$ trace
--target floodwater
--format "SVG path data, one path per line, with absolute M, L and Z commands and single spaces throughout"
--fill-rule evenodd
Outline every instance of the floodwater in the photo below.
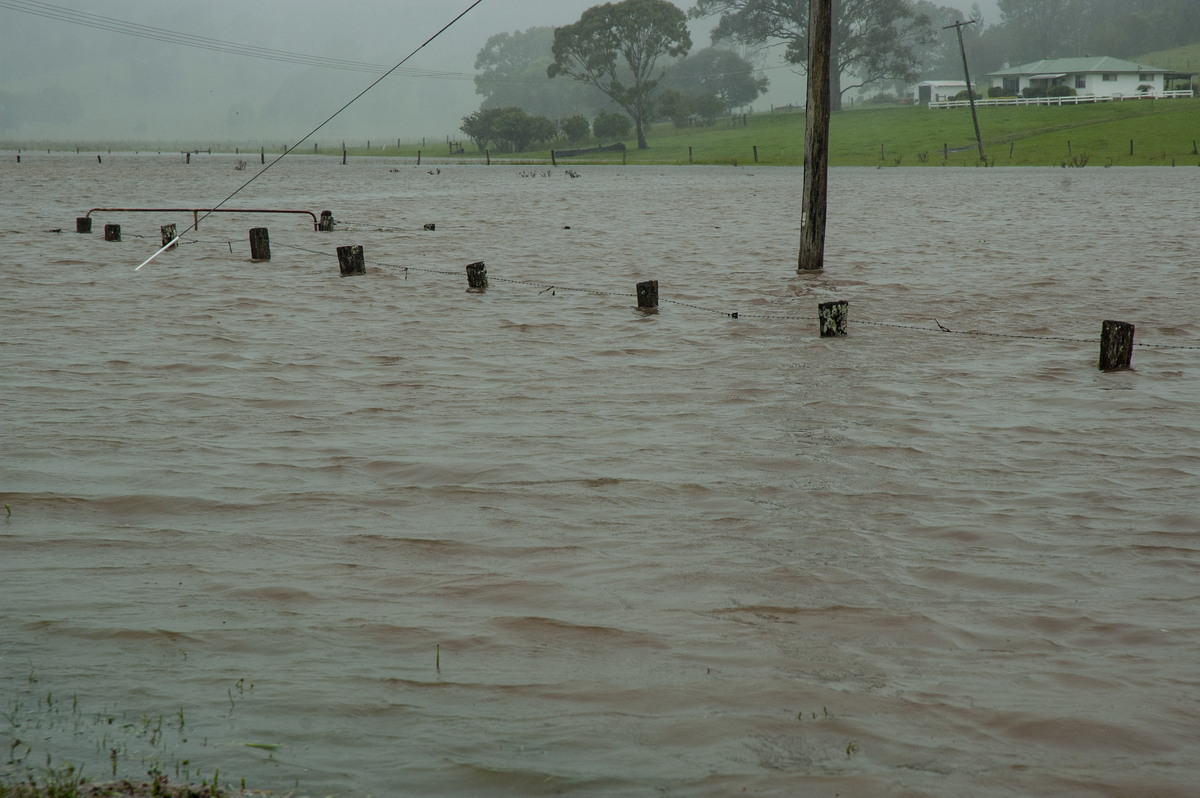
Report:
M 98 780 L 148 771 L 312 796 L 1195 796 L 1200 776 L 1200 332 L 1195 169 L 833 169 L 825 272 L 795 273 L 801 172 L 786 168 L 529 167 L 287 158 L 231 200 L 228 207 L 332 210 L 339 227 L 318 234 L 307 217 L 213 214 L 181 246 L 134 272 L 159 246 L 159 225 L 191 222 L 191 214 L 97 213 L 92 234 L 75 234 L 75 219 L 94 207 L 209 207 L 253 175 L 229 156 L 9 155 L 0 163 L 3 314 L 0 324 L 0 684 L 0 772 L 16 775 L 70 762 Z M 1133 370 L 1101 374 L 1095 365 L 1103 319 L 1137 324 Z M 850 301 L 848 337 L 820 339 L 815 308 L 831 298 Z M 362 244 L 369 274 L 340 278 L 335 247 Z M 268 226 L 273 258 L 251 264 L 246 231 Z M 635 283 L 660 281 L 659 313 L 636 310 Z M 485 261 L 490 289 L 468 293 L 464 265 Z M 104 223 L 122 224 L 122 242 L 103 241 Z

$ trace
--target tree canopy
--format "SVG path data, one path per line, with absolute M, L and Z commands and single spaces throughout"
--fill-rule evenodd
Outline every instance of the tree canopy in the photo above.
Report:
M 689 51 L 692 43 L 687 28 L 685 15 L 678 7 L 666 0 L 625 0 L 592 7 L 585 11 L 576 23 L 555 29 L 552 49 L 553 61 L 546 69 L 551 78 L 561 75 L 595 87 L 609 97 L 631 117 L 635 125 L 639 150 L 648 148 L 644 129 L 652 117 L 654 96 L 662 75 L 659 59 L 665 57 L 681 57 Z
M 1131 58 L 1153 51 L 1196 43 L 1200 38 L 1200 14 L 1196 13 L 1196 0 L 998 0 L 1002 20 L 995 30 L 989 29 L 989 34 L 1005 39 L 1008 62 L 1021 63 L 1045 58 L 1082 56 L 1087 54 Z
M 685 95 L 696 97 L 710 95 L 718 98 L 722 110 L 726 111 L 748 105 L 767 89 L 768 77 L 757 75 L 754 66 L 732 50 L 710 47 L 705 48 L 674 63 L 668 68 L 662 82 L 663 89 L 673 89 Z
M 589 116 L 602 107 L 608 107 L 610 101 L 596 89 L 574 81 L 552 81 L 546 72 L 553 60 L 554 27 L 532 27 L 521 32 L 501 33 L 490 36 L 477 55 L 475 62 L 476 75 L 475 79 L 476 93 L 483 96 L 482 109 L 518 107 L 531 114 L 557 118 L 581 114 Z
M 887 80 L 912 80 L 919 76 L 924 51 L 932 41 L 933 33 L 928 17 L 915 11 L 906 0 L 834 0 L 830 74 L 832 110 L 840 110 L 842 94 L 852 89 Z M 808 0 L 698 0 L 689 13 L 694 17 L 718 16 L 718 24 L 711 34 L 714 42 L 728 40 L 743 44 L 765 46 L 784 44 L 786 61 L 806 68 L 808 49 Z

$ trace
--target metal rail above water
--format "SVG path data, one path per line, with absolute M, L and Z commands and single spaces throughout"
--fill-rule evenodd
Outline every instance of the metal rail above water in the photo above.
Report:
M 85 218 L 90 218 L 93 213 L 104 213 L 119 212 L 123 213 L 136 212 L 181 213 L 189 212 L 193 214 L 193 228 L 198 230 L 199 214 L 224 213 L 265 214 L 307 214 L 312 220 L 314 230 L 319 230 L 317 217 L 313 212 L 304 210 L 268 209 L 219 208 L 94 208 L 88 211 Z

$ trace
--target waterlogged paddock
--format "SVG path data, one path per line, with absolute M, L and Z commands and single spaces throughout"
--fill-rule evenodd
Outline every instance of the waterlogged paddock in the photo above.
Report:
M 209 207 L 243 182 L 234 157 L 29 156 L 1 162 L 3 267 L 0 524 L 0 770 L 12 777 L 69 761 L 97 779 L 146 773 L 320 796 L 751 795 L 1190 796 L 1200 780 L 1197 446 L 1200 278 L 1194 264 L 1194 172 L 1183 170 L 833 170 L 826 272 L 795 275 L 800 176 L 798 169 L 577 167 L 578 178 L 543 168 L 290 158 L 280 163 L 230 204 L 334 211 L 336 230 L 227 214 L 210 218 L 178 249 L 133 272 L 159 245 L 159 226 L 190 218 L 97 217 L 97 233 L 73 234 L 74 219 L 93 207 Z M 1131 372 L 1099 373 L 1097 341 L 1104 318 L 1137 324 L 1137 346 Z M 848 337 L 819 338 L 816 305 L 841 298 L 850 302 Z M 368 274 L 340 278 L 336 247 L 362 245 Z M 251 264 L 247 230 L 270 226 L 271 261 Z M 636 310 L 635 283 L 660 281 L 659 313 Z M 482 260 L 489 289 L 468 294 L 464 267 Z M 120 222 L 123 240 L 105 243 L 99 229 Z

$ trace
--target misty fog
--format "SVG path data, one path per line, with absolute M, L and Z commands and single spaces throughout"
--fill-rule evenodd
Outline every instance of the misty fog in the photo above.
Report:
M 111 0 L 101 3 L 0 0 L 0 142 L 47 141 L 83 144 L 106 141 L 187 142 L 199 147 L 227 142 L 293 144 L 471 5 L 471 0 L 363 0 L 338 5 L 310 0 L 255 0 L 243 3 L 200 3 L 171 0 Z M 595 0 L 485 0 L 310 140 L 329 147 L 343 140 L 353 143 L 459 139 L 462 118 L 478 109 L 481 100 L 473 83 L 475 57 L 491 34 L 573 23 Z M 781 47 L 768 51 L 761 64 L 772 86 L 755 104 L 756 109 L 804 101 L 804 78 L 783 62 Z M 224 43 L 374 66 L 334 68 L 220 51 Z M 692 22 L 694 49 L 707 46 L 714 18 Z M 979 6 L 991 21 L 998 16 L 994 0 L 984 0 Z M 140 26 L 138 37 L 117 31 L 127 23 Z M 161 40 L 182 35 L 202 47 Z M 676 3 L 686 11 L 692 2 Z

